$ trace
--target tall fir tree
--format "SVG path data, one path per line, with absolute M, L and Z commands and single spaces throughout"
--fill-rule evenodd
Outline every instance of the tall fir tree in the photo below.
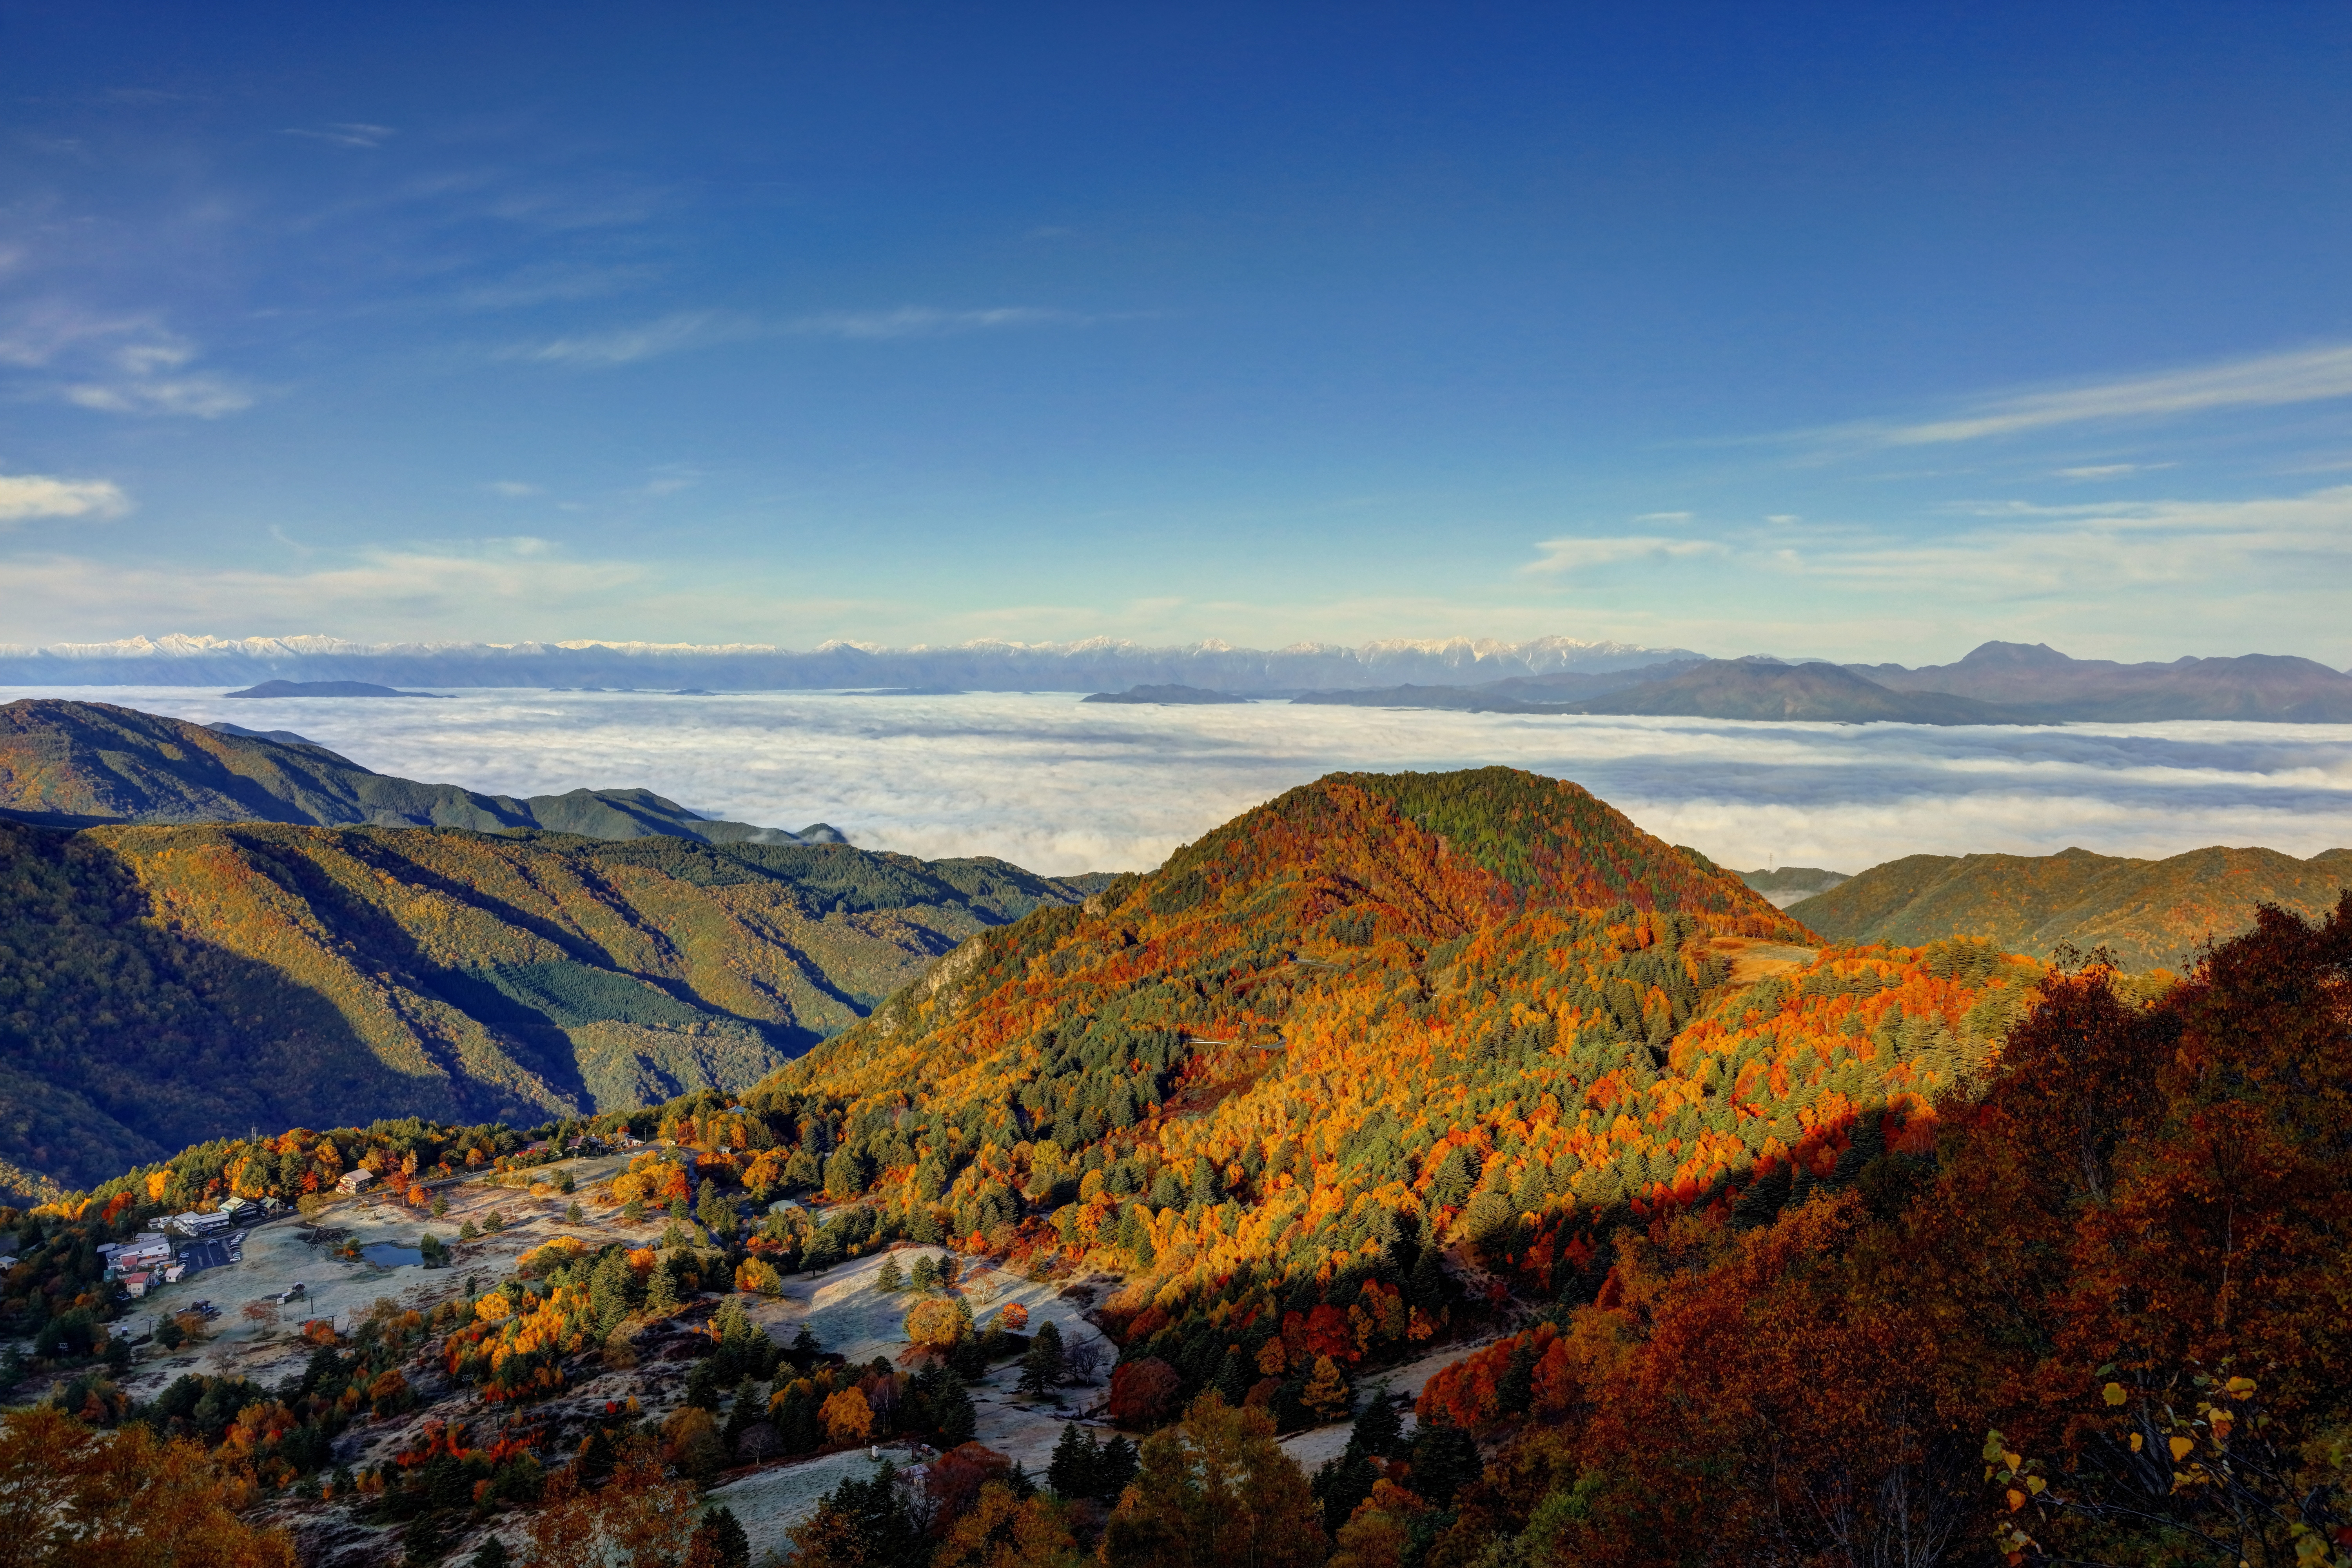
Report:
M 1049 1321 L 1040 1325 L 1023 1358 L 1023 1366 L 1017 1386 L 1021 1392 L 1035 1396 L 1044 1396 L 1061 1383 L 1064 1375 L 1064 1344 L 1058 1326 Z
M 693 1568 L 747 1568 L 750 1562 L 750 1545 L 746 1531 L 729 1507 L 722 1504 L 708 1511 L 696 1528 L 690 1540 L 688 1562 Z
M 1094 1497 L 1097 1484 L 1098 1447 L 1088 1434 L 1075 1422 L 1066 1424 L 1047 1467 L 1047 1483 L 1054 1493 L 1066 1500 Z

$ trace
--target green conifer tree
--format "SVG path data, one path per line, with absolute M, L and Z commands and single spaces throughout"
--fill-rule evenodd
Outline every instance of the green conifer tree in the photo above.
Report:
M 942 1448 L 951 1448 L 971 1440 L 976 1433 L 977 1418 L 976 1409 L 969 1393 L 960 1379 L 950 1376 L 934 1402 L 934 1414 L 940 1443 Z
M 1065 1373 L 1065 1347 L 1058 1326 L 1049 1320 L 1039 1326 L 1023 1359 L 1023 1368 L 1017 1385 L 1021 1392 L 1036 1396 L 1045 1396 L 1063 1380 Z
M 1231 1407 L 1239 1408 L 1244 1403 L 1254 1379 L 1255 1369 L 1235 1348 L 1229 1348 L 1211 1385 Z
M 1097 1483 L 1097 1447 L 1089 1435 L 1075 1422 L 1066 1424 L 1048 1464 L 1047 1485 L 1059 1497 L 1067 1501 L 1094 1496 Z
M 1398 1446 L 1402 1426 L 1395 1406 L 1384 1394 L 1370 1400 L 1359 1415 L 1352 1429 L 1347 1450 L 1349 1457 L 1360 1456 L 1385 1460 L 1392 1456 Z
M 729 1507 L 722 1504 L 709 1510 L 697 1527 L 689 1545 L 688 1562 L 699 1568 L 748 1568 L 751 1546 L 743 1527 Z
M 679 1300 L 675 1278 L 665 1262 L 656 1264 L 648 1279 L 645 1307 L 647 1311 L 658 1315 L 665 1315 L 677 1310 Z
M 1122 1436 L 1115 1435 L 1099 1448 L 1097 1463 L 1095 1496 L 1105 1500 L 1116 1500 L 1139 1472 L 1140 1466 L 1139 1455 L 1136 1446 Z

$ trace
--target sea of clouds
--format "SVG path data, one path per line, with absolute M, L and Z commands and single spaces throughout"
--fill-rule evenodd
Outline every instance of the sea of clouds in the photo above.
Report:
M 2094 851 L 2155 858 L 2211 844 L 2262 845 L 2302 857 L 2352 843 L 2352 727 L 2221 722 L 1956 728 L 1475 714 L 1264 703 L 1187 708 L 1083 704 L 1071 693 L 900 697 L 799 692 L 714 696 L 468 689 L 446 700 L 232 700 L 183 687 L 0 689 L 0 700 L 32 695 L 105 701 L 206 722 L 295 731 L 379 772 L 515 795 L 642 785 L 710 816 L 794 829 L 828 821 L 860 845 L 931 858 L 991 854 L 1045 873 L 1150 868 L 1181 844 L 1278 793 L 1333 770 L 1436 770 L 1499 763 L 1575 780 L 1668 841 L 1693 845 L 1727 866 L 1815 865 L 1849 872 L 1910 853 Z

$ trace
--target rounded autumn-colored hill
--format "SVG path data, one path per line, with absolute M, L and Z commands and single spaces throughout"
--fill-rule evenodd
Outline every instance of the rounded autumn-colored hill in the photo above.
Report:
M 1223 908 L 1276 889 L 1320 890 L 1290 900 L 1298 924 L 1312 927 L 1332 906 L 1381 903 L 1416 931 L 1435 935 L 1527 909 L 1560 906 L 1601 910 L 1619 905 L 1704 917 L 1733 934 L 1801 940 L 1804 931 L 1730 875 L 1643 831 L 1621 813 L 1575 784 L 1501 766 L 1440 773 L 1334 773 L 1254 809 L 1172 856 L 1141 891 L 1153 912 L 1170 916 L 1211 902 Z

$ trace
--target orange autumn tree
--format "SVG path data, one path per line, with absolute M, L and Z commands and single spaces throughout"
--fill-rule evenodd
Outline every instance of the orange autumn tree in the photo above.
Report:
M 94 1430 L 52 1408 L 42 1407 L 0 1416 L 0 1555 L 29 1568 L 105 1568 L 130 1563 L 170 1563 L 181 1568 L 294 1568 L 291 1540 L 281 1531 L 255 1528 L 238 1518 L 236 1510 L 251 1501 L 251 1479 L 220 1467 L 194 1442 L 160 1439 L 143 1424 L 108 1433 Z

